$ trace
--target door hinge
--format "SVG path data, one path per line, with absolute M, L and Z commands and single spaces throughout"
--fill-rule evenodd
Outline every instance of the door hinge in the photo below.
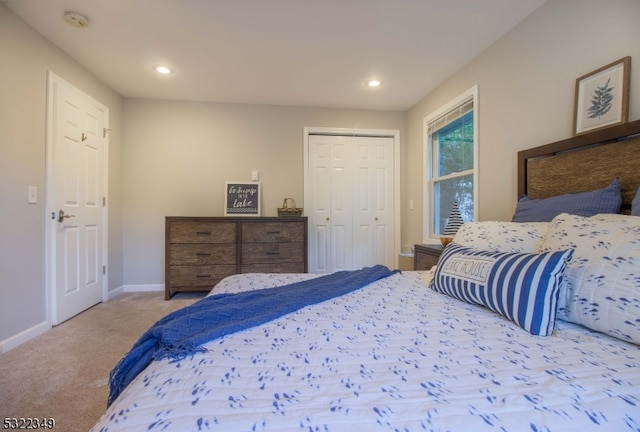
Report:
M 102 204 L 104 208 L 106 205 L 106 197 L 103 197 L 102 200 Z
M 102 274 L 105 275 L 106 275 L 106 266 L 103 265 L 102 268 Z
M 113 129 L 109 128 L 103 128 L 103 138 L 106 138 L 107 133 L 111 131 Z

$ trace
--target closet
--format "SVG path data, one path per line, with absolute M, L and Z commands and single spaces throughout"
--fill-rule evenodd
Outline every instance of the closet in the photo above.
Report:
M 396 252 L 396 213 L 395 136 L 371 136 L 307 134 L 305 184 L 305 213 L 309 219 L 309 272 L 322 273 L 355 269 L 380 263 L 395 268 Z

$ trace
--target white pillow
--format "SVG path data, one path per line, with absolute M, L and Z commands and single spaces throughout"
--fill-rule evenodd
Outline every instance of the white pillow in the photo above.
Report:
M 453 241 L 463 246 L 469 247 L 481 250 L 496 252 L 537 253 L 542 243 L 543 238 L 549 226 L 549 222 L 532 222 L 526 223 L 491 221 L 477 221 L 463 224 L 459 229 L 455 236 Z
M 573 322 L 610 335 L 622 340 L 640 344 L 640 217 L 611 214 L 604 214 L 587 217 L 565 214 L 560 214 L 551 221 L 541 249 L 542 252 L 574 249 L 573 258 L 568 264 L 564 275 L 566 280 L 561 284 L 557 318 Z

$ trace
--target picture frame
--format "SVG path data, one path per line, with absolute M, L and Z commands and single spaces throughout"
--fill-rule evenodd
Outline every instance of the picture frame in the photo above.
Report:
M 631 57 L 627 56 L 576 79 L 575 90 L 574 136 L 622 124 L 628 122 L 629 89 L 630 77 Z
M 225 203 L 224 216 L 260 216 L 261 184 L 257 182 L 228 182 L 225 182 Z

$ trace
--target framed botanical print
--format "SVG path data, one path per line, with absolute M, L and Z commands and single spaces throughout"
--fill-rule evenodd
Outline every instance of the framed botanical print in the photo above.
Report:
M 631 57 L 627 56 L 576 79 L 575 94 L 574 135 L 578 135 L 612 126 L 626 123 L 628 119 L 629 91 Z

